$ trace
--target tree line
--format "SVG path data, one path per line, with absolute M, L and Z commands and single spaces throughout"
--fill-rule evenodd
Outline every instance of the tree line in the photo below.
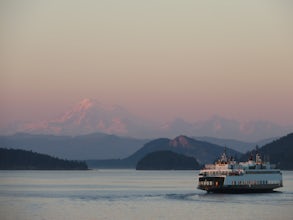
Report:
M 25 150 L 0 148 L 0 169 L 3 170 L 88 170 L 87 164 L 83 161 L 69 160 L 61 159 L 47 155 Z

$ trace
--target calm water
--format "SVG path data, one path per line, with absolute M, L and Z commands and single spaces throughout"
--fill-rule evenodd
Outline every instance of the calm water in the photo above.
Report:
M 144 219 L 244 219 L 293 219 L 293 172 L 283 171 L 284 187 L 274 193 L 260 194 L 242 194 L 238 195 L 220 194 L 209 194 L 196 189 L 196 178 L 197 172 L 191 171 L 146 171 L 124 170 L 93 170 L 89 171 L 0 171 L 0 219 L 26 219 L 30 220 L 39 219 Z

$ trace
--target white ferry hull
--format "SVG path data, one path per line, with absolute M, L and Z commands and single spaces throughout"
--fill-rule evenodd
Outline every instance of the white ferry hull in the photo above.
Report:
M 275 191 L 273 190 L 280 187 L 279 186 L 275 184 L 276 185 L 266 186 L 262 186 L 262 185 L 250 187 L 249 185 L 239 186 L 236 187 L 234 186 L 213 187 L 197 187 L 200 189 L 204 190 L 208 192 L 219 193 L 233 193 L 237 194 L 244 193 L 264 193 L 271 192 Z
M 266 192 L 270 192 L 277 188 L 282 187 L 282 177 L 280 173 L 275 173 L 277 174 L 257 175 L 249 174 L 241 176 L 229 176 L 209 177 L 211 176 L 203 177 L 199 177 L 198 189 L 204 190 L 208 192 L 223 193 L 253 193 Z

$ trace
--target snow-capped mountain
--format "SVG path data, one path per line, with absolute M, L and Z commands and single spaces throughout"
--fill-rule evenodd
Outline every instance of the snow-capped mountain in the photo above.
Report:
M 205 136 L 220 138 L 236 139 L 244 141 L 257 141 L 268 138 L 282 136 L 293 131 L 293 126 L 289 127 L 283 127 L 267 121 L 262 121 L 240 122 L 233 119 L 229 119 L 218 116 L 214 116 L 208 119 L 194 122 L 187 121 L 181 118 L 177 118 L 163 125 L 159 125 L 154 122 L 144 119 L 133 114 L 120 106 L 114 105 L 105 105 L 98 101 L 86 98 L 81 101 L 59 117 L 53 119 L 27 123 L 21 123 L 16 126 L 12 127 L 10 134 L 18 132 L 24 132 L 34 134 L 72 135 L 73 136 L 93 133 L 97 132 L 140 138 L 150 138 L 167 137 L 171 138 L 180 134 L 196 137 Z
M 278 137 L 288 133 L 292 132 L 293 126 L 287 127 L 280 126 L 268 121 L 258 121 L 240 122 L 236 120 L 224 118 L 219 116 L 214 116 L 209 119 L 200 121 L 192 123 L 180 118 L 175 119 L 160 128 L 161 132 L 165 134 L 171 134 L 174 136 L 179 133 L 188 135 L 193 136 L 205 136 L 221 138 L 231 138 L 244 141 L 258 141 L 266 138 L 273 137 Z
M 51 120 L 46 120 L 38 122 L 26 123 L 20 127 L 19 131 L 23 132 L 34 133 L 50 134 L 75 135 L 87 134 L 97 132 L 101 132 L 109 134 L 127 135 L 137 128 L 134 127 L 140 126 L 140 119 L 130 113 L 121 106 L 107 106 L 95 100 L 89 99 L 84 99 L 71 109 L 59 117 Z

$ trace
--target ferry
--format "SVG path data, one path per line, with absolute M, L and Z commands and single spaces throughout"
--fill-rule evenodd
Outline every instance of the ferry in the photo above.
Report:
M 226 148 L 224 152 L 221 156 L 220 159 L 213 164 L 206 164 L 204 168 L 199 172 L 198 179 L 198 189 L 204 190 L 208 192 L 221 193 L 243 193 L 266 192 L 270 192 L 275 189 L 283 186 L 282 174 L 280 170 L 275 168 L 276 167 L 268 162 L 263 162 L 259 153 L 256 153 L 254 161 L 252 156 L 252 154 L 247 162 L 236 162 L 232 157 L 228 158 L 226 154 Z

